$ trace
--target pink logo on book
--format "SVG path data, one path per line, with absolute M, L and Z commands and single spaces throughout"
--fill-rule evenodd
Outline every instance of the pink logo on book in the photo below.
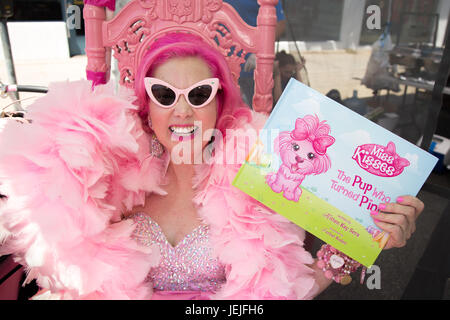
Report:
M 406 159 L 399 156 L 396 152 L 395 144 L 393 142 L 389 142 L 387 146 L 383 146 L 375 144 L 366 144 L 357 147 L 352 157 L 358 164 L 361 168 L 372 174 L 382 177 L 392 177 L 400 175 L 403 171 L 405 167 L 409 166 L 410 162 Z

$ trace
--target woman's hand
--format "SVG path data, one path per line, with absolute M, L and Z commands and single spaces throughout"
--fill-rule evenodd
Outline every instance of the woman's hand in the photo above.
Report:
M 397 198 L 396 203 L 379 204 L 379 211 L 372 211 L 371 215 L 376 225 L 384 231 L 390 234 L 390 236 L 384 248 L 384 249 L 388 249 L 396 247 L 401 247 L 405 246 L 407 241 L 416 230 L 415 221 L 424 209 L 424 203 L 416 197 L 410 196 L 402 196 Z

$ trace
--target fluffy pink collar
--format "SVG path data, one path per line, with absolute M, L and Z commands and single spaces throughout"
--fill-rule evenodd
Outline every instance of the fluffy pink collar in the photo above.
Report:
M 98 86 L 93 93 L 88 81 L 52 84 L 49 93 L 28 108 L 28 118 L 32 119 L 32 124 L 9 123 L 0 135 L 0 193 L 9 196 L 0 209 L 0 235 L 7 240 L 0 253 L 14 253 L 17 260 L 27 268 L 29 279 L 36 278 L 40 286 L 49 289 L 64 299 L 149 299 L 153 293 L 150 285 L 144 281 L 149 269 L 159 262 L 156 248 L 142 247 L 129 237 L 133 229 L 132 221 L 120 219 L 121 213 L 143 203 L 147 192 L 165 193 L 161 186 L 161 172 L 165 172 L 164 161 L 149 156 L 149 139 L 142 129 L 130 96 L 116 96 L 110 86 Z M 227 283 L 217 292 L 209 297 L 218 299 L 303 299 L 312 297 L 316 288 L 311 269 L 307 265 L 313 262 L 311 255 L 303 249 L 304 231 L 235 188 L 231 184 L 240 164 L 197 164 L 195 182 L 197 192 L 194 201 L 204 222 L 209 223 L 214 251 L 226 268 Z M 264 117 L 254 114 L 252 123 L 242 119 L 234 125 L 242 129 L 260 127 L 266 121 Z M 244 148 L 236 135 L 228 135 L 224 145 L 216 145 L 215 156 L 223 156 L 227 143 L 237 141 L 234 149 Z

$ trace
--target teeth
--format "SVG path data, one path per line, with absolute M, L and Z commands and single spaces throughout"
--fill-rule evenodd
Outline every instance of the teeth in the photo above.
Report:
M 195 126 L 181 127 L 174 126 L 170 126 L 169 129 L 173 132 L 177 134 L 190 134 L 194 132 L 196 128 Z

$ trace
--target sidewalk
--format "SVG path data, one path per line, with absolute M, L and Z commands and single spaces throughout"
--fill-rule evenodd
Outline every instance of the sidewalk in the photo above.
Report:
M 50 60 L 28 61 L 15 61 L 15 71 L 18 84 L 25 85 L 29 85 L 48 86 L 49 82 L 62 81 L 73 81 L 83 79 L 85 79 L 85 70 L 87 63 L 87 59 L 85 55 L 79 55 L 66 60 Z M 25 108 L 32 103 L 35 97 L 43 96 L 42 94 L 36 93 L 20 93 L 20 99 L 25 99 L 22 104 L 23 108 Z M 6 84 L 7 75 L 4 61 L 0 61 L 0 80 Z M 0 109 L 12 103 L 12 99 L 0 99 Z
M 364 49 L 353 52 L 341 50 L 333 51 L 321 51 L 305 52 L 301 54 L 305 59 L 311 87 L 323 94 L 327 94 L 332 89 L 336 89 L 340 92 L 343 99 L 353 96 L 353 90 L 358 90 L 358 97 L 372 97 L 372 90 L 362 85 L 359 79 L 363 78 L 366 71 L 367 64 L 371 54 L 371 50 Z M 295 56 L 295 52 L 290 52 Z

